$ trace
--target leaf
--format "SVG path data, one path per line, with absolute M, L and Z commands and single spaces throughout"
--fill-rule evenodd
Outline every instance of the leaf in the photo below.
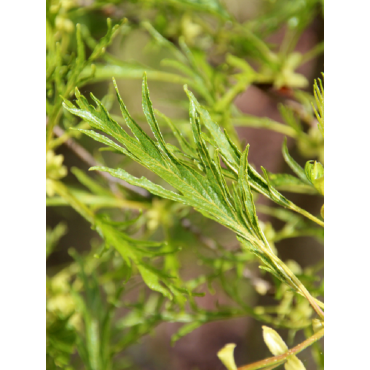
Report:
M 179 144 L 184 153 L 185 153 L 191 156 L 196 156 L 196 153 L 193 147 L 186 141 L 181 133 L 168 117 L 167 117 L 162 113 L 156 110 L 155 112 L 157 116 L 159 116 L 163 118 L 166 123 L 171 129 Z
M 317 79 L 314 83 L 314 95 L 317 107 L 317 109 L 312 105 L 313 108 L 318 121 L 318 126 L 321 133 L 324 138 L 324 90 L 321 79 Z M 324 74 L 322 74 L 323 76 L 324 78 Z
M 108 18 L 107 21 L 107 27 L 108 29 L 106 34 L 98 43 L 95 47 L 91 54 L 89 58 L 89 62 L 91 62 L 98 58 L 100 56 L 105 52 L 106 47 L 110 45 L 118 31 L 122 26 L 124 21 L 120 24 L 116 24 L 116 25 L 112 27 L 112 22 L 110 18 Z
M 95 215 L 92 210 L 75 197 L 62 183 L 51 180 L 56 192 L 79 213 L 90 222 L 104 240 L 107 248 L 113 246 L 120 254 L 129 267 L 133 263 L 137 266 L 146 284 L 152 289 L 161 293 L 168 298 L 172 299 L 175 296 L 176 301 L 183 305 L 185 301 L 185 297 L 191 293 L 186 289 L 181 287 L 183 284 L 180 279 L 172 279 L 167 275 L 142 260 L 144 256 L 149 256 L 153 257 L 169 253 L 174 253 L 175 249 L 169 251 L 167 247 L 162 251 L 149 249 L 155 247 L 160 247 L 162 243 L 133 239 L 119 229 L 117 225 L 104 217 Z
M 281 191 L 285 191 L 297 193 L 313 194 L 317 194 L 316 189 L 304 182 L 300 178 L 287 174 L 274 174 L 267 171 L 272 186 Z
M 187 59 L 186 58 L 179 50 L 174 44 L 160 34 L 149 22 L 145 21 L 140 24 L 150 33 L 150 34 L 159 45 L 168 49 L 172 51 L 172 52 L 177 58 L 177 59 L 183 63 L 186 63 Z
M 256 237 L 264 241 L 265 236 L 260 228 L 257 215 L 255 206 L 253 201 L 253 197 L 249 183 L 247 180 L 248 177 L 246 173 L 248 167 L 248 163 L 247 159 L 249 148 L 249 144 L 243 153 L 240 163 L 239 175 L 238 182 L 240 198 L 244 201 L 247 216 L 250 226 L 251 226 Z
M 161 197 L 186 204 L 185 200 L 179 195 L 171 191 L 167 190 L 160 186 L 153 183 L 149 180 L 144 177 L 140 178 L 140 179 L 133 176 L 128 173 L 122 169 L 118 169 L 114 170 L 110 168 L 106 167 L 91 167 L 90 170 L 95 170 L 104 171 L 109 173 L 113 176 L 124 180 L 133 185 L 139 186 L 147 190 L 153 194 Z
M 75 167 L 72 167 L 71 172 L 76 176 L 80 183 L 87 187 L 93 194 L 104 196 L 111 197 L 111 192 L 104 188 L 95 181 L 89 177 L 82 171 Z
M 282 149 L 282 153 L 285 160 L 288 165 L 297 176 L 305 183 L 309 185 L 311 185 L 311 184 L 307 179 L 304 169 L 290 156 L 287 146 L 287 142 L 286 138 L 285 138 Z
M 172 295 L 171 294 L 168 290 L 167 288 L 160 284 L 160 279 L 159 281 L 158 273 L 154 273 L 147 265 L 140 263 L 142 264 L 138 264 L 138 268 L 143 278 L 143 279 L 148 286 L 150 288 L 155 291 L 157 291 L 161 293 L 165 296 L 170 299 L 172 299 Z
M 291 127 L 298 133 L 302 132 L 302 128 L 292 109 L 288 107 L 281 104 L 279 104 L 278 108 L 281 115 L 286 123 Z

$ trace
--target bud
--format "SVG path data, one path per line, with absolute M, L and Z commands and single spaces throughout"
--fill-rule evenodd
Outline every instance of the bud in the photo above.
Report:
M 266 344 L 270 351 L 274 356 L 283 354 L 288 351 L 288 347 L 278 333 L 274 330 L 266 326 L 262 326 L 263 332 L 263 337 Z
M 324 169 L 321 163 L 320 162 L 312 161 L 307 161 L 305 167 L 305 173 L 308 180 L 313 184 L 316 189 L 320 194 L 324 195 Z
M 315 333 L 324 328 L 324 322 L 318 319 L 313 319 L 312 322 L 312 326 L 313 330 Z
M 236 344 L 231 343 L 226 345 L 217 353 L 218 357 L 228 370 L 237 370 L 237 367 L 235 363 L 234 356 L 234 349 L 236 346 Z
M 296 356 L 291 356 L 293 357 L 289 357 L 284 366 L 285 368 L 285 370 L 306 370 L 304 365 L 303 364 Z

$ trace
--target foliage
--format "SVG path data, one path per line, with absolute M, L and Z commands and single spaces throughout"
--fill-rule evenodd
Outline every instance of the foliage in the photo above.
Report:
M 298 206 L 282 193 L 302 193 L 321 198 L 324 194 L 323 140 L 324 132 L 324 92 L 321 79 L 314 82 L 314 96 L 299 89 L 309 86 L 307 79 L 296 69 L 323 51 L 322 43 L 303 55 L 294 50 L 301 34 L 321 10 L 321 2 L 315 0 L 264 2 L 257 16 L 241 24 L 218 0 L 114 1 L 95 1 L 83 6 L 74 0 L 48 0 L 47 5 L 47 207 L 70 206 L 86 220 L 99 236 L 87 254 L 70 249 L 71 262 L 47 276 L 47 368 L 125 369 L 137 367 L 125 350 L 164 322 L 184 323 L 172 339 L 173 343 L 202 325 L 212 321 L 248 316 L 270 326 L 288 329 L 291 336 L 301 329 L 307 337 L 306 341 L 290 350 L 276 331 L 263 325 L 263 337 L 274 358 L 241 367 L 245 369 L 273 368 L 284 363 L 286 369 L 304 369 L 304 364 L 294 355 L 310 345 L 319 368 L 323 367 L 319 338 L 323 337 L 323 281 L 318 277 L 322 264 L 303 269 L 294 261 L 282 261 L 274 244 L 284 239 L 311 236 L 323 242 L 323 206 L 320 215 L 314 215 Z M 235 127 L 252 127 L 272 130 L 295 140 L 301 155 L 310 158 L 303 169 L 289 152 L 286 139 L 281 154 L 293 174 L 271 173 L 262 167 L 260 172 L 248 160 L 249 145 L 242 143 Z M 288 90 L 289 98 L 279 108 L 283 123 L 242 113 L 235 105 L 235 98 L 252 85 L 279 95 Z M 165 55 L 160 64 L 151 66 L 119 58 L 107 48 L 118 40 L 125 41 L 137 31 L 147 35 L 147 47 L 153 55 Z M 166 102 L 176 114 L 171 118 L 153 107 L 147 81 L 160 83 L 165 89 L 170 84 L 185 86 L 178 101 Z M 142 115 L 130 114 L 118 90 L 119 79 L 142 79 Z M 221 225 L 230 231 L 229 237 L 238 241 L 238 250 L 231 250 L 192 225 L 192 220 L 197 217 L 193 210 L 204 216 L 203 225 Z M 215 286 L 228 296 L 230 304 L 211 310 L 202 308 L 195 297 L 214 290 Z M 62 154 L 57 154 L 62 145 L 67 146 L 98 175 L 88 174 L 77 168 L 67 168 Z M 187 253 L 207 267 L 195 277 L 184 279 L 181 266 Z M 47 231 L 47 259 L 57 248 L 59 239 L 68 232 L 63 223 Z M 88 99 L 81 92 L 113 77 L 113 86 L 101 100 L 91 94 Z M 250 294 L 265 294 L 271 288 L 277 302 L 275 306 L 255 306 L 248 304 Z M 228 344 L 218 355 L 227 368 L 236 370 L 232 345 Z M 285 25 L 285 35 L 280 47 L 268 43 L 266 38 Z M 278 230 L 259 220 L 261 214 L 272 216 L 285 225 Z M 92 143 L 84 135 L 104 145 L 99 153 L 91 154 Z M 267 197 L 270 205 L 256 204 L 257 197 Z M 114 113 L 116 99 L 122 116 Z M 257 264 L 260 272 L 250 273 Z M 139 292 L 133 301 L 131 291 Z

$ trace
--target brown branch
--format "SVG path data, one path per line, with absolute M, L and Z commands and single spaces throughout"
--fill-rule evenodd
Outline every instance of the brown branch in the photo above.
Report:
M 315 127 L 319 124 L 316 118 L 307 113 L 302 104 L 295 99 L 293 94 L 293 90 L 289 88 L 283 89 L 275 89 L 272 84 L 262 84 L 256 83 L 252 85 L 256 87 L 264 93 L 270 98 L 279 103 L 285 104 L 293 110 L 301 120 L 307 124 L 311 127 Z
M 91 154 L 84 148 L 71 138 L 69 138 L 64 141 L 65 145 L 81 159 L 91 167 L 96 166 L 103 166 L 98 162 L 97 162 Z M 123 180 L 114 177 L 108 173 L 101 171 L 96 171 L 97 173 L 108 181 L 108 183 L 114 186 L 118 184 L 129 190 L 146 198 L 148 198 L 149 194 L 146 190 L 132 185 Z M 53 127 L 53 133 L 58 137 L 64 136 L 65 131 L 58 126 Z

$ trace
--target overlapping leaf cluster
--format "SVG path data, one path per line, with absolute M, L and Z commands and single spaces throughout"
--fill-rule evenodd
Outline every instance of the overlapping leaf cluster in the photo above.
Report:
M 188 92 L 190 100 L 190 119 L 194 141 L 192 145 L 183 143 L 197 160 L 196 164 L 177 157 L 164 140 L 158 125 L 149 96 L 147 81 L 144 75 L 142 96 L 144 113 L 156 140 L 152 140 L 131 117 L 116 88 L 122 114 L 134 137 L 130 136 L 118 123 L 114 121 L 101 103 L 91 94 L 98 108 L 91 107 L 85 98 L 76 90 L 78 109 L 70 102 L 65 102 L 65 108 L 70 112 L 84 119 L 94 128 L 101 131 L 115 139 L 118 143 L 103 135 L 91 130 L 81 130 L 87 135 L 129 157 L 155 173 L 180 193 L 168 190 L 144 178 L 139 179 L 132 176 L 123 169 L 93 168 L 107 172 L 128 182 L 146 189 L 155 195 L 192 206 L 207 217 L 216 221 L 232 230 L 245 247 L 262 259 L 267 270 L 313 302 L 313 299 L 299 281 L 272 251 L 259 225 L 251 190 L 252 187 L 279 204 L 295 210 L 295 206 L 273 188 L 265 171 L 265 180 L 247 163 L 248 147 L 241 153 L 218 125 L 211 120 L 206 110 L 202 109 L 192 94 Z M 236 180 L 231 191 L 228 186 L 221 167 L 219 153 Z M 213 138 L 207 138 L 214 150 L 214 156 L 211 155 L 201 130 L 202 122 L 208 129 Z

